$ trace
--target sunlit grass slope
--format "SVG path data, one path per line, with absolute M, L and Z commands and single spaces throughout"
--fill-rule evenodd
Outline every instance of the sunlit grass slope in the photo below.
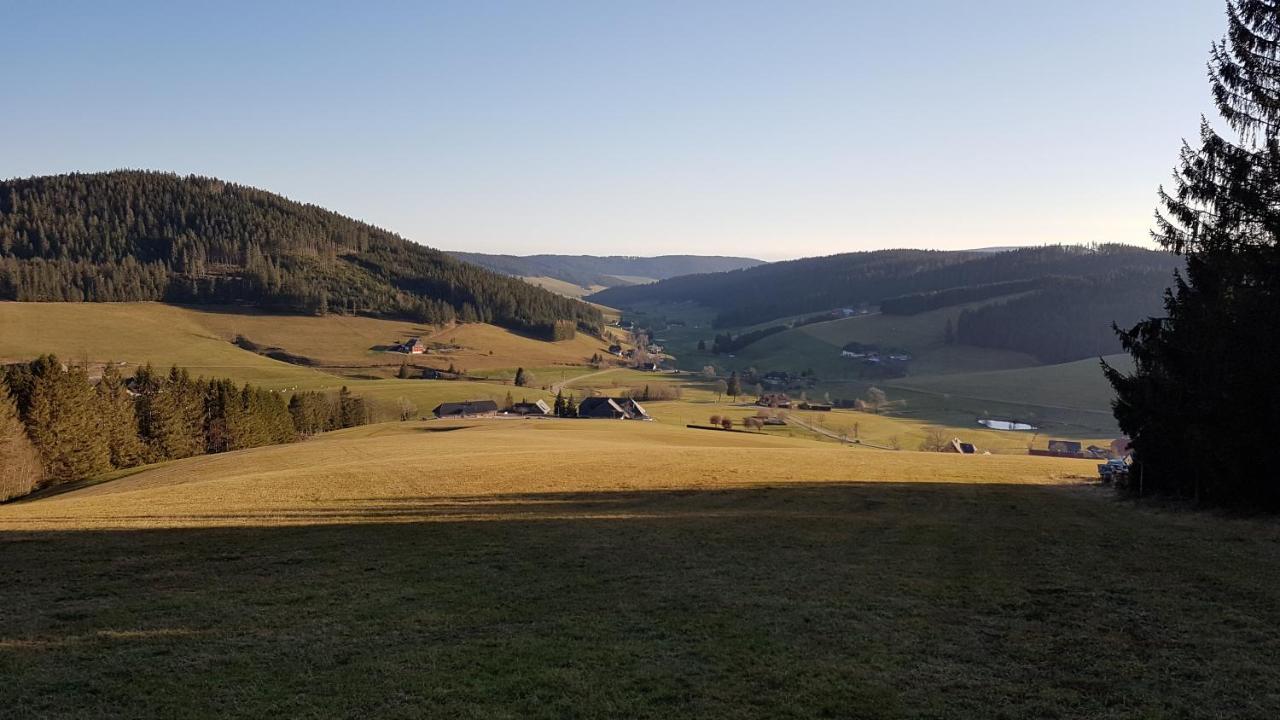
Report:
M 1087 359 L 1064 364 L 957 375 L 903 378 L 887 381 L 887 385 L 938 394 L 946 394 L 1036 405 L 1108 412 L 1115 393 L 1104 376 L 1098 359 Z M 1109 364 L 1127 371 L 1133 365 L 1128 355 L 1114 355 L 1104 358 Z
M 42 718 L 152 717 L 767 718 L 1274 718 L 1280 708 L 1280 531 L 1271 523 L 1141 510 L 1070 479 L 1093 472 L 1088 461 L 879 452 L 793 440 L 613 421 L 492 421 L 394 424 L 353 429 L 294 445 L 183 460 L 103 484 L 0 509 L 0 674 L 6 681 L 2 716 Z
M 694 430 L 657 423 L 595 420 L 499 419 L 456 422 L 387 423 L 327 434 L 303 443 L 208 456 L 171 463 L 84 489 L 29 503 L 0 507 L 0 530 L 25 527 L 280 524 L 396 519 L 395 506 L 403 506 L 402 521 L 421 515 L 423 497 L 480 498 L 514 492 L 533 493 L 740 487 L 759 483 L 928 481 L 933 482 L 1041 483 L 1092 472 L 1089 462 L 1027 457 L 966 457 L 913 453 L 863 452 L 791 438 Z
M 227 376 L 242 381 L 277 385 L 311 381 L 324 376 L 314 370 L 273 360 L 238 348 L 205 322 L 204 314 L 158 303 L 24 303 L 0 302 L 0 359 L 7 362 L 24 361 L 46 353 L 54 353 L 65 361 L 97 363 L 115 361 L 136 365 L 150 362 L 160 367 L 176 364 L 188 368 L 196 375 Z
M 544 365 L 585 363 L 595 352 L 604 352 L 608 344 L 580 333 L 572 340 L 551 343 L 525 337 L 491 325 L 469 324 L 441 329 L 410 322 L 346 316 L 272 315 L 245 308 L 205 308 L 172 306 L 159 303 L 0 303 L 0 358 L 25 358 L 51 351 L 75 360 L 105 361 L 109 359 L 193 367 L 268 367 L 282 364 L 253 356 L 230 344 L 239 334 L 264 347 L 277 347 L 325 366 L 356 366 L 399 365 L 406 355 L 378 351 L 412 336 L 459 348 L 409 359 L 420 364 L 444 367 L 451 363 L 468 370 Z

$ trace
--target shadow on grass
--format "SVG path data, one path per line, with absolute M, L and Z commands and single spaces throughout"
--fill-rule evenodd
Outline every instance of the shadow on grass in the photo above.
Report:
M 0 663 L 13 707 L 32 717 L 159 716 L 738 717 L 1065 717 L 1142 715 L 1272 717 L 1280 702 L 1280 680 L 1272 670 L 1280 652 L 1280 547 L 1275 529 L 1198 517 L 1146 515 L 1081 490 L 1011 485 L 849 483 L 765 486 L 719 490 L 517 493 L 468 497 L 347 498 L 275 514 L 300 526 L 4 533 L 0 538 Z

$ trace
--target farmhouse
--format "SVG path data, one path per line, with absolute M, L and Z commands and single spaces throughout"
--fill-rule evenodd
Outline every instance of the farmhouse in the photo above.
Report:
M 641 405 L 633 399 L 628 398 L 590 397 L 582 400 L 578 407 L 578 416 L 583 418 L 606 419 L 621 419 L 644 420 L 651 419 Z
M 805 401 L 799 404 L 799 409 L 802 410 L 822 412 L 830 412 L 832 409 L 832 405 L 824 403 L 814 403 Z
M 433 413 L 437 418 L 456 417 L 495 417 L 499 408 L 494 400 L 472 400 L 474 401 L 452 402 L 442 403 L 433 409 Z
M 531 403 L 524 401 L 512 404 L 511 411 L 514 414 L 529 416 L 542 416 L 551 414 L 550 407 L 542 400 L 537 400 Z
M 789 397 L 786 393 L 778 392 L 773 393 L 767 393 L 763 395 L 756 401 L 756 405 L 767 407 L 790 409 L 791 405 L 791 401 Z
M 976 454 L 976 447 L 970 443 L 964 442 L 957 438 L 953 438 L 944 448 L 944 452 L 948 452 L 962 454 Z
M 1076 441 L 1060 440 L 1048 440 L 1048 450 L 1030 449 L 1028 454 L 1043 456 L 1063 457 L 1078 458 L 1087 457 L 1082 448 L 1082 444 Z
M 419 337 L 411 337 L 399 346 L 399 351 L 410 354 L 424 354 L 426 351 L 426 347 Z

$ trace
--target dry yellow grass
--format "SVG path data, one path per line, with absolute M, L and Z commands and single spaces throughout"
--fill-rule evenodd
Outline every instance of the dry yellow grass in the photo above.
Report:
M 1280 640 L 1280 538 L 1274 524 L 1142 511 L 1071 480 L 1093 470 L 1087 461 L 1005 456 L 974 457 L 851 449 L 837 445 L 619 421 L 494 420 L 468 423 L 409 423 L 355 428 L 302 443 L 174 462 L 101 484 L 0 509 L 0 671 L 7 693 L 0 715 L 46 718 L 129 717 L 445 717 L 808 718 L 1277 717 L 1280 687 L 1274 668 Z
M 98 362 L 111 360 L 162 365 L 178 364 L 209 375 L 221 374 L 244 380 L 271 382 L 299 379 L 315 371 L 257 356 L 230 344 L 240 334 L 263 346 L 273 346 L 328 366 L 398 366 L 407 356 L 373 350 L 418 335 L 426 340 L 460 346 L 459 350 L 411 358 L 421 364 L 444 367 L 451 363 L 468 370 L 584 363 L 596 352 L 604 353 L 608 343 L 580 334 L 572 340 L 550 343 L 528 338 L 491 325 L 470 324 L 441 329 L 410 322 L 334 315 L 324 317 L 262 314 L 248 309 L 189 308 L 156 303 L 0 303 L 0 359 L 21 360 L 52 351 L 68 360 Z
M 45 353 L 54 353 L 65 361 L 97 363 L 115 360 L 133 365 L 150 362 L 158 366 L 180 365 L 199 375 L 232 377 L 239 380 L 280 385 L 311 380 L 323 375 L 314 370 L 273 360 L 240 349 L 202 321 L 205 314 L 159 303 L 24 303 L 0 302 L 0 361 L 24 361 Z
M 661 424 L 618 421 L 497 419 L 462 422 L 391 423 L 332 433 L 306 442 L 196 458 L 171 463 L 59 495 L 0 508 L 0 531 L 75 528 L 185 527 L 518 518 L 532 513 L 546 518 L 548 508 L 504 504 L 503 495 L 520 494 L 665 490 L 712 490 L 801 483 L 890 482 L 1044 484 L 1091 473 L 1089 462 L 1029 457 L 963 457 L 951 455 L 865 451 L 786 438 L 676 428 Z M 502 513 L 493 513 L 493 503 L 503 503 Z

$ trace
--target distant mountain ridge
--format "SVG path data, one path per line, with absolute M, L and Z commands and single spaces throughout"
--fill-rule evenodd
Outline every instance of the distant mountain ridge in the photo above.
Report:
M 979 301 L 995 301 L 984 307 L 961 314 L 950 333 L 950 340 L 959 344 L 1024 352 L 1047 362 L 1062 362 L 1120 351 L 1111 323 L 1127 327 L 1141 319 L 1161 313 L 1162 292 L 1173 283 L 1173 272 L 1184 264 L 1181 258 L 1170 253 L 1123 245 L 1026 247 L 1002 252 L 895 250 L 853 253 L 774 263 L 743 270 L 678 277 L 646 285 L 610 288 L 588 296 L 589 301 L 625 310 L 650 303 L 693 303 L 714 310 L 716 328 L 740 328 L 796 316 L 871 305 L 888 315 L 907 315 Z
M 755 267 L 766 263 L 752 258 L 723 256 L 671 255 L 646 257 L 636 256 L 607 256 L 542 254 L 523 256 L 446 251 L 456 258 L 503 274 L 527 278 L 538 277 L 552 278 L 585 288 L 597 286 L 611 287 L 637 284 L 636 279 L 662 280 L 689 274 L 722 272 Z

